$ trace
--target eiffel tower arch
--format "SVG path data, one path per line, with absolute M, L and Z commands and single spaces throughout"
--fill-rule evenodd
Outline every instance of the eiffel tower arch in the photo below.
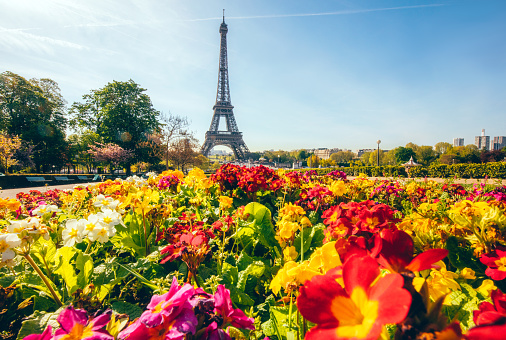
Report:
M 220 49 L 219 71 L 216 101 L 212 111 L 214 111 L 210 127 L 205 136 L 205 140 L 200 152 L 207 157 L 214 146 L 220 145 L 229 147 L 233 152 L 237 159 L 245 159 L 249 151 L 243 140 L 242 135 L 237 126 L 234 115 L 231 103 L 228 73 L 227 44 L 226 35 L 228 30 L 224 15 L 223 16 L 223 22 L 221 23 L 219 31 L 221 36 Z M 226 125 L 226 130 L 220 130 L 220 118 L 224 118 Z

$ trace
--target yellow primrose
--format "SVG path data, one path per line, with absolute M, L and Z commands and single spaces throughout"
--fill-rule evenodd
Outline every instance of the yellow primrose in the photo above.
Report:
M 466 279 L 472 280 L 476 279 L 475 272 L 475 271 L 471 269 L 466 267 L 467 268 L 462 269 L 460 273 L 460 277 Z
M 227 210 L 232 207 L 233 202 L 233 198 L 226 196 L 220 196 L 219 199 L 220 210 Z
M 305 215 L 305 212 L 303 208 L 297 205 L 295 205 L 291 203 L 286 203 L 279 211 L 279 216 L 280 216 L 285 220 L 292 220 L 296 219 L 301 216 Z
M 286 262 L 287 261 L 292 261 L 296 260 L 298 256 L 298 252 L 296 250 L 294 246 L 290 246 L 283 249 L 283 256 Z
M 325 244 L 321 247 L 315 250 L 315 251 L 311 256 L 309 260 L 309 266 L 317 270 L 322 274 L 324 274 L 329 270 L 341 265 L 342 265 L 339 255 L 335 247 L 336 240 Z
M 488 298 L 490 297 L 492 291 L 497 289 L 497 287 L 495 285 L 493 280 L 489 279 L 485 279 L 480 286 L 480 287 L 477 288 L 477 291 L 485 297 Z
M 294 283 L 294 278 L 288 275 L 287 271 L 299 265 L 295 261 L 290 261 L 285 263 L 285 265 L 280 269 L 276 275 L 272 280 L 269 287 L 273 292 L 274 294 L 278 294 L 281 289 L 282 288 L 286 290 L 288 289 L 290 285 Z
M 339 181 L 333 181 L 329 187 L 329 190 L 337 197 L 344 195 L 348 190 L 346 185 L 343 181 L 337 180 Z
M 196 189 L 205 189 L 209 188 L 212 184 L 205 174 L 204 171 L 198 168 L 192 168 L 184 179 L 184 183 L 187 185 L 192 187 Z

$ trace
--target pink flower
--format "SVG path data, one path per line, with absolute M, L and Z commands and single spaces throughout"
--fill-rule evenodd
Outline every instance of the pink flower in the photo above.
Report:
M 190 333 L 194 334 L 196 330 L 197 320 L 192 310 L 190 309 L 183 309 L 177 316 L 176 318 L 163 318 L 163 321 L 155 327 L 148 327 L 143 323 L 142 323 L 140 318 L 124 330 L 119 333 L 118 339 L 139 340 L 182 340 L 186 338 L 186 334 Z
M 186 313 L 189 309 L 194 317 L 188 317 L 188 323 L 192 326 L 188 329 L 194 333 L 197 322 L 197 320 L 194 314 L 189 300 L 195 293 L 195 289 L 189 284 L 184 284 L 181 288 L 179 285 L 176 278 L 174 276 L 170 291 L 162 295 L 154 295 L 147 307 L 147 310 L 140 316 L 139 321 L 149 328 L 155 327 L 167 322 L 168 320 L 172 321 L 179 317 L 179 314 Z
M 53 340 L 75 339 L 88 340 L 114 340 L 114 337 L 109 334 L 104 328 L 109 323 L 111 311 L 110 310 L 98 316 L 89 318 L 86 311 L 81 309 L 75 309 L 71 306 L 69 306 L 60 313 L 57 320 L 61 327 L 61 328 L 56 331 Z M 45 339 L 52 339 L 47 337 L 47 333 Z M 45 334 L 47 329 L 46 330 L 41 336 Z
M 226 289 L 224 285 L 219 285 L 214 295 L 215 305 L 215 314 L 220 315 L 223 319 L 222 327 L 230 323 L 233 327 L 254 330 L 254 319 L 246 317 L 246 316 L 242 310 L 233 308 L 232 303 L 230 296 L 230 291 Z

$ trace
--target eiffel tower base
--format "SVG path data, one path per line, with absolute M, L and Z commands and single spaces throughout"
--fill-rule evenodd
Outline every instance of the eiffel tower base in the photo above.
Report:
M 214 132 L 208 131 L 203 145 L 200 152 L 207 157 L 212 149 L 214 147 L 220 145 L 229 147 L 233 152 L 236 158 L 242 160 L 246 159 L 249 150 L 243 140 L 241 132 Z

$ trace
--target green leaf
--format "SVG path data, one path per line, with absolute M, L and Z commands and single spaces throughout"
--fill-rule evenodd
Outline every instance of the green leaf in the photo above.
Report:
M 113 311 L 119 314 L 127 314 L 130 318 L 130 320 L 133 320 L 137 318 L 142 314 L 143 310 L 139 307 L 136 305 L 126 302 L 120 301 L 116 301 L 111 304 L 111 306 Z
M 79 287 L 82 288 L 86 287 L 90 283 L 93 270 L 93 261 L 90 255 L 85 255 L 81 252 L 79 252 L 76 261 L 76 267 L 79 271 L 77 278 Z
M 46 240 L 41 236 L 31 247 L 31 254 L 40 261 L 41 264 L 47 264 L 50 270 L 54 269 L 56 258 L 56 247 L 52 239 Z M 44 265 L 42 269 L 45 270 L 45 265 Z
M 257 262 L 252 263 L 244 270 L 239 273 L 238 276 L 237 288 L 241 291 L 245 291 L 246 282 L 249 276 L 259 277 L 262 276 L 265 270 L 265 265 L 264 263 L 260 261 L 255 261 Z
M 249 214 L 248 221 L 252 222 L 251 228 L 253 228 L 255 232 L 255 235 L 262 244 L 271 249 L 276 248 L 280 248 L 279 244 L 275 238 L 275 232 L 274 227 L 271 221 L 271 212 L 263 204 L 252 202 L 247 204 L 244 211 L 245 214 Z
M 27 336 L 33 334 L 39 334 L 43 332 L 47 325 L 50 325 L 54 328 L 52 329 L 60 327 L 56 320 L 57 317 L 61 309 L 57 311 L 52 313 L 36 311 L 26 320 L 22 322 L 22 324 L 18 334 L 16 340 L 21 340 Z
M 59 274 L 63 279 L 66 285 L 68 294 L 69 296 L 78 289 L 78 278 L 75 272 L 75 267 L 71 263 L 73 258 L 76 254 L 78 250 L 72 247 L 63 247 L 58 250 L 56 254 L 57 261 L 57 268 L 55 271 L 55 273 Z

